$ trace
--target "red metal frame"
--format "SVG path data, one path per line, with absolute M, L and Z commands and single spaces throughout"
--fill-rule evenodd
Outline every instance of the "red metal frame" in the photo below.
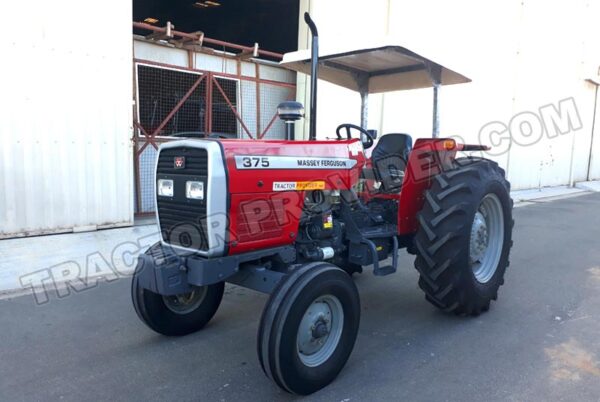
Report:
M 236 74 L 232 74 L 224 72 L 219 72 L 217 73 L 210 71 L 187 67 L 152 61 L 143 59 L 133 58 L 134 63 L 139 63 L 154 66 L 161 67 L 178 70 L 191 72 L 208 74 L 209 73 L 213 73 L 221 77 L 251 81 L 256 82 L 260 84 L 266 84 L 275 86 L 286 87 L 292 89 L 296 89 L 296 84 L 294 84 L 277 81 L 260 78 L 249 76 L 245 76 Z
M 245 46 L 228 42 L 210 38 L 204 36 L 199 34 L 187 33 L 170 29 L 171 34 L 173 38 L 178 37 L 188 39 L 198 43 L 215 45 L 221 48 L 227 48 L 239 50 L 243 52 L 254 52 L 254 47 Z M 160 27 L 140 22 L 133 22 L 133 28 L 143 29 L 164 34 L 168 33 L 166 27 Z M 258 55 L 274 58 L 280 60 L 283 58 L 283 54 L 279 53 L 258 49 Z
M 150 132 L 141 125 L 135 112 L 133 123 L 135 130 L 132 140 L 134 144 L 134 173 L 136 180 L 137 195 L 141 194 L 140 158 L 145 149 L 150 145 L 157 150 L 160 143 L 173 140 L 167 137 L 160 137 L 160 133 L 177 112 L 192 95 L 204 79 L 206 79 L 206 87 L 205 98 L 206 106 L 205 125 L 204 129 L 208 133 L 212 132 L 213 91 L 216 89 L 222 95 L 246 134 L 252 139 L 262 139 L 271 128 L 277 119 L 277 114 L 275 110 L 272 117 L 266 127 L 261 127 L 261 109 L 260 100 L 261 85 L 267 85 L 289 89 L 288 100 L 294 99 L 296 86 L 297 85 L 260 78 L 260 66 L 256 63 L 256 77 L 241 75 L 241 67 L 236 74 L 215 72 L 193 68 L 193 56 L 188 56 L 189 67 L 185 67 L 136 58 L 134 58 L 134 74 L 137 74 L 136 64 L 141 64 L 203 74 L 194 83 L 178 103 L 163 120 L 158 127 Z M 247 81 L 256 83 L 257 100 L 256 117 L 256 135 L 252 134 L 237 109 L 226 95 L 223 89 L 216 79 L 218 77 L 235 79 L 240 82 Z M 141 210 L 141 200 L 138 195 L 136 204 L 138 216 L 145 214 Z
M 210 71 L 172 65 L 135 58 L 134 59 L 135 63 L 186 71 L 203 74 L 193 85 L 159 126 L 159 127 L 149 134 L 141 125 L 138 121 L 134 119 L 134 127 L 138 129 L 146 140 L 139 152 L 140 154 L 149 143 L 157 150 L 156 138 L 164 127 L 189 98 L 205 77 L 207 81 L 205 96 L 206 102 L 205 132 L 212 133 L 212 124 L 213 88 L 216 87 L 222 95 L 230 108 L 246 133 L 251 139 L 262 139 L 267 132 L 271 129 L 277 118 L 277 114 L 275 110 L 272 118 L 262 132 L 260 130 L 261 113 L 260 104 L 260 84 L 271 85 L 290 89 L 289 95 L 286 100 L 291 100 L 295 98 L 295 93 L 296 85 L 265 79 L 261 79 L 258 72 L 256 77 L 242 76 L 241 74 L 215 73 Z M 244 122 L 241 116 L 216 79 L 218 77 L 230 78 L 242 81 L 243 80 L 252 81 L 256 83 L 257 101 L 256 117 L 257 125 L 257 134 L 256 138 L 252 134 Z
M 254 138 L 243 121 L 242 117 L 239 114 L 235 106 L 232 104 L 227 95 L 218 82 L 215 77 L 211 75 L 212 84 L 216 85 L 217 88 L 234 114 L 236 118 L 248 136 L 252 139 L 254 139 Z
M 202 82 L 206 76 L 202 75 L 190 88 L 186 93 L 169 113 L 152 133 L 149 136 L 138 121 L 134 121 L 134 125 L 140 129 L 146 138 L 147 141 L 138 152 L 141 154 L 150 142 L 156 150 L 158 148 L 154 141 L 154 138 L 159 135 L 162 130 L 174 116 L 177 112 L 189 98 Z
M 213 80 L 210 76 L 211 72 L 208 72 L 209 77 L 210 77 L 207 83 L 206 90 L 206 112 L 205 117 L 206 133 L 212 133 L 212 119 L 213 99 L 212 101 L 213 93 Z

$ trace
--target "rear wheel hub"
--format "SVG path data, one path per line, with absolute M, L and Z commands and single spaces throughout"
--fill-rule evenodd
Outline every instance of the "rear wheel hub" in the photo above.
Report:
M 471 230 L 469 249 L 469 260 L 475 279 L 481 283 L 488 283 L 494 275 L 499 264 L 503 247 L 504 237 L 504 218 L 502 205 L 498 197 L 494 193 L 489 193 L 482 200 L 474 217 Z
M 471 233 L 470 250 L 471 262 L 476 262 L 480 260 L 484 255 L 488 245 L 488 238 L 487 225 L 484 217 L 482 213 L 478 211 L 475 215 L 474 221 L 472 226 Z

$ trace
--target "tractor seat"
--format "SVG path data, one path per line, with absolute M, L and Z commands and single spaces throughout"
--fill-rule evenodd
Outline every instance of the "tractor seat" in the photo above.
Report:
M 401 133 L 392 133 L 381 136 L 371 155 L 371 162 L 376 179 L 381 182 L 381 188 L 383 192 L 390 193 L 398 192 L 401 188 L 403 181 L 409 155 L 412 149 L 412 139 L 410 135 Z

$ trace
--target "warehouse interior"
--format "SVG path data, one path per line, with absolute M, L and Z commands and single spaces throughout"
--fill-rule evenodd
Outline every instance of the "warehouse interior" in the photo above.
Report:
M 206 36 L 228 42 L 246 45 L 253 45 L 256 41 L 262 48 L 281 53 L 297 50 L 299 2 L 286 0 L 197 0 L 133 0 L 133 15 L 134 21 L 151 23 L 163 27 L 167 21 L 172 22 L 177 30 L 188 32 L 202 31 Z M 139 34 L 143 31 L 134 29 L 134 33 Z
M 134 0 L 132 4 L 118 0 L 106 0 L 93 6 L 77 0 L 62 0 L 60 6 L 41 0 L 13 2 L 6 32 L 18 32 L 9 40 L 0 42 L 0 50 L 7 61 L 2 89 L 11 96 L 3 99 L 0 127 L 0 187 L 11 189 L 0 196 L 0 238 L 93 230 L 133 225 L 135 214 L 153 214 L 152 175 L 156 147 L 176 133 L 191 130 L 246 138 L 281 139 L 283 125 L 276 117 L 276 107 L 282 100 L 295 99 L 306 105 L 310 94 L 307 77 L 284 70 L 267 52 L 279 54 L 310 46 L 309 34 L 300 16 L 308 10 L 319 27 L 320 51 L 384 38 L 439 61 L 474 80 L 469 84 L 444 87 L 441 92 L 441 136 L 456 136 L 469 143 L 491 143 L 487 138 L 480 139 L 482 130 L 500 125 L 502 133 L 491 132 L 499 154 L 489 155 L 507 171 L 514 190 L 536 190 L 556 186 L 575 187 L 579 182 L 600 179 L 600 137 L 598 133 L 599 41 L 597 18 L 600 6 L 594 2 L 562 3 L 527 1 L 464 2 L 470 13 L 457 13 L 455 4 L 441 1 L 353 0 Z M 369 97 L 369 127 L 382 133 L 405 132 L 416 138 L 431 136 L 431 89 L 388 93 Z M 323 81 L 319 82 L 319 138 L 330 136 L 341 122 L 359 123 L 360 96 Z M 524 116 L 537 124 L 548 109 L 569 131 L 553 137 L 544 129 L 538 142 L 522 145 L 510 139 Z M 168 22 L 187 36 L 160 37 Z M 296 124 L 296 138 L 306 138 L 309 118 Z M 570 30 L 555 30 L 567 20 L 580 22 Z M 425 25 L 444 35 L 428 34 Z M 91 29 L 92 24 L 111 29 Z M 255 42 L 260 55 L 254 56 Z
M 295 74 L 278 66 L 282 53 L 297 48 L 298 3 L 278 0 L 265 0 L 250 2 L 236 0 L 216 1 L 151 1 L 134 1 L 133 18 L 134 99 L 135 105 L 133 113 L 134 143 L 135 212 L 137 216 L 154 215 L 153 174 L 158 148 L 161 143 L 176 139 L 215 136 L 226 138 L 259 139 L 282 139 L 284 134 L 283 123 L 276 118 L 276 109 L 279 102 L 295 99 Z M 279 35 L 272 35 L 274 28 Z

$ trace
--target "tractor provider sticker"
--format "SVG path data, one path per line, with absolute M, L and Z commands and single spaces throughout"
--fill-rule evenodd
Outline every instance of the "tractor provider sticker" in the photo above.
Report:
M 325 189 L 325 181 L 302 181 L 300 182 L 273 182 L 273 191 L 300 191 L 317 190 L 321 190 Z
M 246 155 L 235 155 L 236 168 L 239 170 L 242 169 L 350 169 L 356 165 L 357 161 L 353 159 L 346 158 L 326 157 L 312 157 L 290 156 L 268 156 Z

